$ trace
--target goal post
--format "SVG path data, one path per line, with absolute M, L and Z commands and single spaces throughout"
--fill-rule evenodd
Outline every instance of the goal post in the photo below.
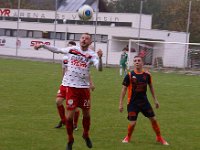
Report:
M 145 67 L 146 66 L 160 69 L 161 68 L 183 68 L 181 69 L 189 68 L 193 66 L 200 66 L 200 53 L 199 54 L 200 48 L 200 43 L 184 43 L 171 41 L 151 40 L 145 40 L 129 39 L 121 37 L 111 37 L 113 38 L 109 39 L 107 43 L 106 64 L 119 65 L 120 56 L 124 47 L 127 46 L 128 50 L 127 52 L 128 56 L 128 69 L 132 69 L 133 65 L 133 58 L 137 55 L 141 56 L 143 59 Z
M 133 64 L 132 60 L 133 60 L 133 56 L 138 55 L 142 57 L 145 65 L 151 65 L 151 66 L 160 68 L 161 67 L 183 68 L 187 68 L 191 66 L 189 62 L 190 62 L 191 57 L 188 56 L 195 56 L 196 60 L 198 57 L 200 60 L 200 55 L 197 51 L 199 50 L 200 52 L 200 43 L 188 43 L 176 42 L 166 41 L 146 40 L 142 40 L 130 39 L 129 42 L 129 69 Z M 192 48 L 196 50 L 196 56 L 193 51 L 192 55 L 189 55 Z M 132 48 L 136 50 L 133 52 Z

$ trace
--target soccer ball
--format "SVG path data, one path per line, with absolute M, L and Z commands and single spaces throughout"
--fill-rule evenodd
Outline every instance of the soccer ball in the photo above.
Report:
M 84 5 L 80 7 L 78 11 L 78 15 L 81 20 L 85 21 L 90 20 L 93 16 L 93 14 L 94 12 L 92 7 L 88 5 Z

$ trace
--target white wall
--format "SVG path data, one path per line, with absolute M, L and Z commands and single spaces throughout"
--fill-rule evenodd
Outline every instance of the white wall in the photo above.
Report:
M 174 67 L 183 68 L 185 63 L 184 61 L 185 55 L 185 45 L 179 44 L 165 44 L 165 49 L 163 62 L 166 67 Z
M 154 63 L 155 58 L 160 57 L 163 59 L 164 55 L 164 44 L 162 44 L 156 43 L 158 44 L 154 44 L 153 49 L 153 65 Z
M 97 27 L 97 34 L 108 35 L 108 39 L 117 39 L 128 40 L 126 41 L 113 41 L 109 43 L 108 50 L 108 63 L 113 64 L 118 64 L 120 57 L 120 52 L 127 44 L 129 39 L 137 39 L 139 30 L 138 29 L 139 14 L 135 14 L 109 13 L 99 13 L 99 17 L 102 21 L 125 22 L 132 22 L 134 26 L 130 27 L 122 27 L 100 26 Z M 157 30 L 151 29 L 151 23 L 152 15 L 142 15 L 142 23 L 140 35 L 140 39 L 159 40 L 167 42 L 177 42 L 184 43 L 186 40 L 186 33 L 182 32 L 168 31 Z M 160 56 L 162 56 L 163 60 L 164 66 L 180 67 L 184 66 L 185 51 L 183 45 L 179 44 L 166 45 L 164 46 L 155 43 L 156 48 L 153 53 L 153 58 Z M 67 30 L 73 33 L 81 33 L 88 32 L 92 34 L 96 33 L 95 32 L 95 26 L 85 25 L 74 25 L 57 24 L 56 31 L 59 32 L 64 32 Z M 47 23 L 29 22 L 19 22 L 19 29 L 29 30 L 48 31 L 54 31 L 54 24 Z M 48 11 L 34 10 L 36 11 L 28 10 L 21 10 L 22 14 L 21 18 L 22 17 L 27 17 L 28 14 L 31 17 L 38 16 L 38 18 L 54 18 L 55 12 L 53 11 Z M 53 40 L 43 39 L 23 38 L 19 38 L 21 41 L 21 47 L 18 49 L 32 49 L 31 45 L 31 41 L 37 41 L 48 42 L 53 43 Z M 4 47 L 0 46 L 0 55 L 4 50 L 2 48 L 15 48 L 16 44 L 16 37 L 0 37 L 1 38 L 6 38 L 6 44 Z M 0 20 L 0 28 L 16 29 L 18 23 L 14 21 L 5 21 Z M 77 13 L 71 13 L 59 12 L 59 18 L 65 18 L 74 20 L 78 19 Z M 107 43 L 96 43 L 106 54 L 107 47 Z M 61 47 L 65 47 L 65 42 L 63 41 L 56 40 L 56 46 Z M 11 10 L 11 16 L 16 16 L 17 10 Z M 52 54 L 48 55 L 44 52 L 45 57 L 51 57 Z M 30 51 L 31 56 L 35 55 L 35 50 L 33 53 Z M 103 59 L 104 64 L 107 58 L 105 56 Z M 61 56 L 56 56 L 57 59 Z M 136 55 L 133 53 L 130 55 Z M 26 51 L 24 52 L 28 55 Z M 133 45 L 137 47 L 137 45 Z
M 98 21 L 111 22 L 130 22 L 132 23 L 132 27 L 138 28 L 139 26 L 139 20 L 140 14 L 122 13 L 103 13 L 99 12 L 98 15 Z M 22 18 L 29 18 L 48 19 L 54 19 L 55 17 L 55 11 L 39 10 L 34 10 L 20 9 L 20 13 L 19 17 Z M 58 19 L 79 20 L 78 13 L 76 12 L 59 12 L 58 10 L 57 15 L 57 19 Z M 141 23 L 141 28 L 151 29 L 152 23 L 152 15 L 150 15 L 142 14 Z M 0 9 L 2 13 L 2 16 L 18 17 L 18 10 L 16 9 L 10 9 L 0 8 Z M 7 14 L 3 13 L 5 10 L 9 10 L 10 11 L 9 14 Z M 94 14 L 92 19 L 91 20 L 95 21 L 96 19 L 96 15 Z

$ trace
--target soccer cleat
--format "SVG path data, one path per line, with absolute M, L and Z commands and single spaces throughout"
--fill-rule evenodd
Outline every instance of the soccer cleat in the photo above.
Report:
M 54 127 L 57 128 L 61 128 L 63 124 L 62 121 L 59 121 L 58 125 Z
M 129 143 L 130 141 L 130 139 L 127 135 L 122 141 L 122 143 Z
M 73 130 L 77 131 L 79 129 L 77 128 L 79 127 L 75 126 L 74 125 Z
M 86 137 L 82 136 L 85 141 L 88 148 L 92 148 L 92 143 L 89 137 L 85 138 Z
M 163 145 L 169 145 L 167 141 L 162 137 L 161 136 L 157 136 L 156 139 L 156 141 L 162 144 Z
M 67 150 L 72 150 L 72 146 L 74 142 L 75 141 L 70 141 L 72 142 L 68 142 L 66 149 Z

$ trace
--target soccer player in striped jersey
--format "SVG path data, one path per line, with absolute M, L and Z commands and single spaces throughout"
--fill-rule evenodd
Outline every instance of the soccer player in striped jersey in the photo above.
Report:
M 119 102 L 119 111 L 122 112 L 123 110 L 123 100 L 126 94 L 126 93 L 128 89 L 128 102 L 127 106 L 128 116 L 128 120 L 130 121 L 128 125 L 128 131 L 127 136 L 123 139 L 122 143 L 129 143 L 131 139 L 132 133 L 135 127 L 139 111 L 143 113 L 142 114 L 150 120 L 152 127 L 156 135 L 156 141 L 164 145 L 170 145 L 164 139 L 161 135 L 160 128 L 157 120 L 156 119 L 153 109 L 151 105 L 148 100 L 146 92 L 147 92 L 147 85 L 149 85 L 150 91 L 154 100 L 155 107 L 159 109 L 159 104 L 154 92 L 153 84 L 151 75 L 143 70 L 143 62 L 141 57 L 139 56 L 135 56 L 134 59 L 134 67 L 135 69 L 127 74 L 124 79 L 122 84 L 123 84 Z
M 44 48 L 52 52 L 66 54 L 68 57 L 68 66 L 67 64 L 68 69 L 64 76 L 62 83 L 62 85 L 66 87 L 66 88 L 62 90 L 66 92 L 66 106 L 67 110 L 66 117 L 66 126 L 68 137 L 68 141 L 67 145 L 66 150 L 72 150 L 73 142 L 74 144 L 73 129 L 73 119 L 76 107 L 80 107 L 82 109 L 83 117 L 82 123 L 83 125 L 83 134 L 82 136 L 85 141 L 88 148 L 92 148 L 92 144 L 91 140 L 89 136 L 90 122 L 90 109 L 91 105 L 90 94 L 90 85 L 89 76 L 90 66 L 92 65 L 96 66 L 97 70 L 102 71 L 102 57 L 103 53 L 102 50 L 98 50 L 97 53 L 92 50 L 88 49 L 89 45 L 91 45 L 92 41 L 91 35 L 87 33 L 85 33 L 81 35 L 80 40 L 80 47 L 78 46 L 69 47 L 60 49 L 55 47 L 48 46 L 41 44 L 35 45 L 34 47 L 36 50 L 40 48 Z

